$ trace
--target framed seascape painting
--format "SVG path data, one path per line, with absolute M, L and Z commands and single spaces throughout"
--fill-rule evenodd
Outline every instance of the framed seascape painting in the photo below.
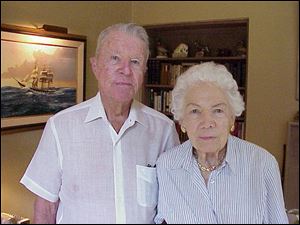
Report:
M 62 110 L 72 106 L 84 100 L 85 63 L 86 41 L 86 37 L 79 35 L 49 31 L 41 29 L 28 28 L 3 24 L 1 26 L 1 130 L 22 127 L 40 125 L 45 123 L 50 116 Z

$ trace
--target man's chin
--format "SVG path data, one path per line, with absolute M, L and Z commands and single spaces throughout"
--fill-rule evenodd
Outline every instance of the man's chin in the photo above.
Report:
M 116 100 L 115 101 L 122 103 L 128 103 L 132 101 L 134 97 L 134 94 L 132 93 L 119 93 L 117 94 L 116 94 L 112 97 Z

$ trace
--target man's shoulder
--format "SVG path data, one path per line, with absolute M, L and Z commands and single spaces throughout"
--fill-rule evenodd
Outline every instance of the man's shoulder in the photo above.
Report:
M 141 103 L 139 103 L 141 107 L 140 107 L 143 114 L 147 117 L 160 122 L 164 122 L 170 124 L 168 125 L 172 125 L 175 122 L 172 120 L 164 114 L 156 110 L 145 105 Z
M 59 118 L 64 117 L 73 116 L 77 114 L 80 114 L 80 112 L 85 111 L 90 107 L 95 98 L 94 96 L 93 98 L 89 99 L 72 106 L 60 111 L 53 116 L 53 118 Z

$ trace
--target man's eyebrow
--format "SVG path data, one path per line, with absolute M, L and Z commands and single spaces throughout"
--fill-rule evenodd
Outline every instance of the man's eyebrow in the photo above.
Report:
M 186 104 L 186 107 L 190 106 L 194 106 L 201 107 L 201 106 L 195 103 L 190 103 Z

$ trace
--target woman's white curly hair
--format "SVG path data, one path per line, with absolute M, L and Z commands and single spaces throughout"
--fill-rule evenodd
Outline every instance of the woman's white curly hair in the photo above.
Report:
M 181 75 L 177 79 L 176 84 L 172 92 L 172 100 L 171 111 L 174 115 L 174 119 L 180 122 L 183 116 L 185 95 L 190 87 L 200 82 L 204 81 L 213 82 L 225 92 L 227 96 L 233 115 L 237 117 L 241 115 L 245 108 L 244 109 L 245 102 L 244 104 L 243 98 L 238 90 L 238 86 L 232 75 L 226 68 L 224 65 L 213 63 L 215 62 L 205 62 L 191 67 Z

